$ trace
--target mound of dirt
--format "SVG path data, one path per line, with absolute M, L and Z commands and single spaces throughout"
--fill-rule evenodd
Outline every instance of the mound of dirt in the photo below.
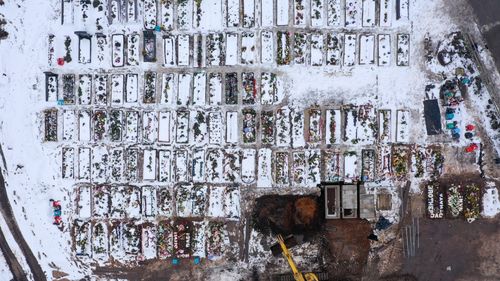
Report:
M 318 202 L 319 198 L 310 196 L 274 195 L 268 195 L 257 198 L 253 215 L 254 223 L 254 227 L 261 232 L 265 234 L 273 233 L 274 234 L 303 234 L 309 232 L 314 232 L 318 230 L 321 224 L 320 208 Z

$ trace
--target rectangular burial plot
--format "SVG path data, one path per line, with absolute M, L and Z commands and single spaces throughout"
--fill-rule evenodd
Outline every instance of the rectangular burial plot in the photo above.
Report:
M 126 3 L 126 9 L 125 14 L 126 12 L 125 18 L 126 16 L 127 22 L 131 23 L 137 21 L 138 16 L 137 15 L 139 14 L 137 4 L 137 0 L 126 0 L 127 4 Z M 122 7 L 124 7 L 125 5 L 124 6 L 122 1 Z
M 323 65 L 324 61 L 324 52 L 323 47 L 324 49 L 324 43 L 323 34 L 319 33 L 314 33 L 312 34 L 311 35 L 311 65 L 314 66 L 318 66 Z
M 158 142 L 162 143 L 169 144 L 172 142 L 172 138 L 174 126 L 172 115 L 170 111 L 161 111 L 159 112 L 158 123 Z
M 91 186 L 89 185 L 80 185 L 79 187 L 78 185 L 76 192 L 77 192 L 76 197 L 76 212 L 79 219 L 90 219 L 92 215 L 91 210 L 91 203 L 92 199 L 91 190 Z
M 247 64 L 251 65 L 255 63 L 256 57 L 256 46 L 255 33 L 247 32 L 243 32 L 241 38 L 241 64 Z
M 410 52 L 410 35 L 408 34 L 398 34 L 397 37 L 397 58 L 396 62 L 397 66 L 409 66 Z
M 258 102 L 258 96 L 257 89 L 256 80 L 255 76 L 253 72 L 244 72 L 241 74 L 242 86 L 242 103 L 246 105 L 255 104 Z
M 84 74 L 79 76 L 78 87 L 77 92 L 78 90 L 78 104 L 85 105 L 90 105 L 91 103 L 92 91 L 92 75 L 88 74 Z
M 258 150 L 258 157 L 257 170 L 258 172 L 257 187 L 262 188 L 270 188 L 272 185 L 272 149 L 263 148 Z
M 157 154 L 155 149 L 145 149 L 141 152 L 143 152 L 143 156 L 142 179 L 145 181 L 155 181 L 157 177 Z
M 378 65 L 381 66 L 387 66 L 391 65 L 391 40 L 390 35 L 386 34 L 379 34 L 378 37 Z
M 177 28 L 180 30 L 184 30 L 191 29 L 193 25 L 193 1 L 177 1 Z
M 189 181 L 188 164 L 188 158 L 189 154 L 187 150 L 182 149 L 178 149 L 174 151 L 175 170 L 174 177 L 175 182 L 185 182 Z
M 109 116 L 109 137 L 111 141 L 118 142 L 122 140 L 123 128 L 123 112 L 120 110 L 111 110 Z
M 142 125 L 142 134 L 143 138 L 142 139 L 143 143 L 148 144 L 152 144 L 156 142 L 158 137 L 158 113 L 155 111 L 145 111 L 143 112 Z
M 261 26 L 264 27 L 272 27 L 274 24 L 274 20 L 275 8 L 274 1 L 263 0 L 259 0 L 261 1 Z
M 374 27 L 376 24 L 376 0 L 362 0 L 362 18 L 363 24 L 362 22 L 363 27 Z
M 391 177 L 393 173 L 392 168 L 392 155 L 391 146 L 386 145 L 382 145 L 378 147 L 378 154 L 376 158 L 377 164 L 377 176 L 382 179 L 385 179 Z
M 208 104 L 211 105 L 221 105 L 222 103 L 222 74 L 218 73 L 212 73 L 208 74 Z
M 316 149 L 312 150 L 308 150 L 306 151 L 307 161 L 307 186 L 310 187 L 314 187 L 321 182 L 321 151 Z
M 132 33 L 132 34 L 127 35 L 127 65 L 131 66 L 135 66 L 139 65 L 139 61 L 140 51 L 139 47 L 140 41 L 140 35 L 136 33 Z
M 294 34 L 294 43 L 293 50 L 294 64 L 304 65 L 308 61 L 309 43 L 309 37 L 307 33 L 301 32 L 297 32 L 295 33 Z
M 209 221 L 207 228 L 207 255 L 213 257 L 221 257 L 225 254 L 226 249 L 229 245 L 229 240 L 227 232 L 225 223 L 221 222 L 213 221 Z
M 225 76 L 225 104 L 228 105 L 234 105 L 238 104 L 238 75 L 235 71 L 230 73 L 226 73 Z
M 307 181 L 307 156 L 305 152 L 303 151 L 296 151 L 292 152 L 291 175 L 291 182 L 292 186 L 305 186 Z
M 147 30 L 143 32 L 143 58 L 144 62 L 156 62 L 156 36 L 154 32 L 152 31 L 147 31 Z
M 93 136 L 93 140 L 97 142 L 104 141 L 107 135 L 106 133 L 107 121 L 108 117 L 107 116 L 107 112 L 103 110 L 95 110 L 93 113 L 92 120 Z
M 342 18 L 342 12 L 341 0 L 326 0 L 327 2 L 327 24 L 328 26 L 332 26 L 334 27 L 343 25 Z
M 105 75 L 95 75 L 94 78 L 94 84 L 95 82 L 94 91 L 94 104 L 103 106 L 107 105 L 108 101 L 107 91 L 108 83 L 108 76 L 104 74 Z
M 234 111 L 227 111 L 226 114 L 226 123 L 225 121 L 226 127 L 226 143 L 230 144 L 234 144 L 238 143 L 239 136 L 238 123 L 238 113 Z
M 224 154 L 221 149 L 213 149 L 207 151 L 206 156 L 206 178 L 207 182 L 212 183 L 223 183 L 223 170 Z
M 125 83 L 123 74 L 113 74 L 111 77 L 111 103 L 114 104 L 119 105 L 123 103 L 124 95 L 124 85 Z
M 193 27 L 204 30 L 220 30 L 224 27 L 223 20 L 222 1 L 195 1 L 195 4 L 193 16 Z
M 112 148 L 110 152 L 110 164 L 111 168 L 110 179 L 113 181 L 119 182 L 122 180 L 124 172 L 124 152 L 123 148 Z
M 291 42 L 290 33 L 286 31 L 278 31 L 277 34 L 277 64 L 280 65 L 286 65 L 290 64 L 291 58 L 291 53 L 290 48 Z
M 109 257 L 109 252 L 108 229 L 107 225 L 103 222 L 98 222 L 93 225 L 92 230 L 92 259 L 99 261 L 107 261 Z
M 224 216 L 224 197 L 225 189 L 224 187 L 212 186 L 210 189 L 208 202 L 207 215 L 208 217 L 219 218 L 223 218 Z
M 345 5 L 345 26 L 349 28 L 357 28 L 361 27 L 362 17 L 362 12 L 361 1 L 363 0 L 346 0 Z
M 390 110 L 379 110 L 378 113 L 378 123 L 379 127 L 378 131 L 379 133 L 379 141 L 383 143 L 387 143 L 392 141 L 392 111 Z
M 326 49 L 326 64 L 329 65 L 338 66 L 342 64 L 342 55 L 343 55 L 342 51 L 343 41 L 342 43 L 343 38 L 343 34 L 335 34 L 329 33 L 327 34 Z
M 392 168 L 394 172 L 394 175 L 399 178 L 406 178 L 408 175 L 409 170 L 410 152 L 408 148 L 403 146 L 393 146 L 392 149 Z
M 207 53 L 206 57 L 207 61 L 207 66 L 220 66 L 224 65 L 225 59 L 225 42 L 223 33 L 209 33 L 206 38 L 207 41 L 206 46 Z
M 203 148 L 198 148 L 193 150 L 192 154 L 191 169 L 191 175 L 193 182 L 204 182 L 205 180 L 205 149 Z
M 274 63 L 274 33 L 271 31 L 261 31 L 261 63 L 264 64 L 270 64 Z
M 65 179 L 70 179 L 74 178 L 74 167 L 75 163 L 74 154 L 74 148 L 69 147 L 66 147 L 62 148 L 62 165 L 61 169 L 62 173 L 62 178 Z
M 390 27 L 392 24 L 392 20 L 394 7 L 393 4 L 393 0 L 381 0 L 379 12 L 380 12 L 379 18 L 379 22 L 380 26 L 385 27 Z
M 305 145 L 305 140 L 306 138 L 304 134 L 305 126 L 304 116 L 304 112 L 301 110 L 297 108 L 293 108 L 290 115 L 291 121 L 292 143 L 292 147 L 295 148 L 304 147 Z
M 137 225 L 135 221 L 123 222 L 123 234 L 122 238 L 123 242 L 122 241 L 124 251 L 126 255 L 125 259 L 130 260 L 135 260 L 140 252 L 141 242 L 141 226 Z
M 289 19 L 289 1 L 291 0 L 276 0 L 276 25 L 280 26 L 284 26 L 288 25 Z
M 158 157 L 159 173 L 158 180 L 161 182 L 165 182 L 167 183 L 171 182 L 172 178 L 173 169 L 172 162 L 172 152 L 168 150 L 159 150 L 158 153 Z
M 331 150 L 323 150 L 323 180 L 327 182 L 336 182 L 341 180 L 344 174 L 343 167 L 342 158 L 343 160 L 343 155 L 339 151 Z
M 46 96 L 45 100 L 48 102 L 53 102 L 57 101 L 58 97 L 58 88 L 59 90 L 58 83 L 58 74 L 56 74 L 49 72 L 45 72 Z
M 159 222 L 158 226 L 157 241 L 157 254 L 159 259 L 164 259 L 169 258 L 173 256 L 173 249 L 174 245 L 173 238 L 173 231 L 174 233 L 173 227 L 170 221 L 164 221 Z
M 112 45 L 112 66 L 115 67 L 123 67 L 125 63 L 125 36 L 122 34 L 114 34 L 111 41 Z
M 356 138 L 359 144 L 372 144 L 376 141 L 377 133 L 376 121 L 377 118 L 374 106 L 368 104 L 358 106 L 356 133 Z
M 167 186 L 162 186 L 158 188 L 157 193 L 157 195 L 158 215 L 164 217 L 171 217 L 173 214 L 173 206 L 174 208 L 173 199 L 173 195 L 171 187 Z
M 137 182 L 139 178 L 139 150 L 136 148 L 129 148 L 127 149 L 126 158 L 126 179 L 131 182 Z
M 323 139 L 323 125 L 322 114 L 321 109 L 310 109 L 309 112 L 309 122 L 308 139 L 309 143 L 321 143 Z
M 192 105 L 199 106 L 204 106 L 206 102 L 206 82 L 207 80 L 206 73 L 202 72 L 198 72 L 193 74 L 193 90 Z
M 101 33 L 96 33 L 96 60 L 99 64 L 103 64 L 108 65 L 109 54 L 111 50 L 108 49 L 109 47 L 107 39 L 107 36 Z
M 110 191 L 111 205 L 110 216 L 112 219 L 135 218 L 139 218 L 141 209 L 141 196 L 139 187 L 127 186 L 111 186 Z
M 241 210 L 240 203 L 240 191 L 238 187 L 228 187 L 225 189 L 224 198 L 224 210 L 225 216 L 227 219 L 234 220 L 238 220 L 240 217 Z
M 128 73 L 130 74 L 126 74 L 125 94 L 125 102 L 128 103 L 137 103 L 138 99 L 138 74 L 132 74 Z
M 108 175 L 109 155 L 106 147 L 97 146 L 92 148 L 91 163 L 91 178 L 92 182 L 106 182 L 108 179 Z
M 144 0 L 143 6 L 144 28 L 150 30 L 154 29 L 157 25 L 157 0 Z
M 308 3 L 304 0 L 293 0 L 293 16 L 294 14 L 293 24 L 296 26 L 305 26 L 306 24 L 306 17 L 305 12 L 306 14 L 306 9 L 305 5 Z
M 75 111 L 71 110 L 63 110 L 63 134 L 62 139 L 65 141 L 71 141 L 75 139 L 76 138 L 77 126 L 77 120 Z
M 151 224 L 143 224 L 142 226 L 141 241 L 141 255 L 142 255 L 144 259 L 148 260 L 155 259 L 157 256 L 157 233 L 156 226 Z
M 176 36 L 174 35 L 164 35 L 163 37 L 164 65 L 167 67 L 172 66 L 176 66 L 177 64 L 177 56 L 176 52 L 177 48 L 177 43 Z
M 111 203 L 110 200 L 110 187 L 108 186 L 102 185 L 98 185 L 93 187 L 92 194 L 93 198 L 92 211 L 93 218 L 107 218 L 110 212 L 109 208 Z
M 205 46 L 206 40 L 205 41 L 206 35 L 200 34 L 197 34 L 193 35 L 193 59 L 194 67 L 205 67 L 206 57 L 205 58 L 206 52 L 206 44 Z
M 251 184 L 255 182 L 255 175 L 256 171 L 255 167 L 256 161 L 256 150 L 254 149 L 243 149 L 242 152 L 241 174 L 242 183 L 247 184 Z
M 179 74 L 178 83 L 178 88 L 177 105 L 182 106 L 187 106 L 191 103 L 191 99 L 192 83 L 193 77 L 191 73 L 181 73 Z
M 310 12 L 311 16 L 311 26 L 314 27 L 322 27 L 324 24 L 324 16 L 325 18 L 324 11 L 324 2 L 328 0 L 312 0 L 310 9 L 311 8 Z
M 375 156 L 375 151 L 371 149 L 363 149 L 362 152 L 362 167 L 361 178 L 363 182 L 374 181 L 375 179 L 375 163 L 376 165 Z
M 356 61 L 357 38 L 358 37 L 354 34 L 345 34 L 344 39 L 344 55 L 343 62 L 344 66 L 351 66 L 355 65 Z
M 208 224 L 208 221 L 196 221 L 194 222 L 193 223 L 192 253 L 193 257 L 206 258 L 206 228 Z
M 257 114 L 255 110 L 253 109 L 243 109 L 242 112 L 242 131 L 243 143 L 247 144 L 251 143 L 255 143 L 257 135 L 257 130 L 258 126 L 257 121 Z
M 177 40 L 177 65 L 180 66 L 189 66 L 190 64 L 190 55 L 192 48 L 191 36 L 186 34 L 184 35 L 178 35 Z
M 281 147 L 285 147 L 290 146 L 291 142 L 290 133 L 290 109 L 287 107 L 283 107 L 276 110 L 276 146 Z
M 240 178 L 241 167 L 240 164 L 240 155 L 241 153 L 239 149 L 228 149 L 223 151 L 224 156 L 223 169 L 223 179 L 226 183 L 230 183 L 239 182 Z
M 444 197 L 445 193 L 443 189 L 438 182 L 431 182 L 427 184 L 427 213 L 429 218 L 433 219 L 440 218 L 444 218 L 444 207 L 445 201 Z
M 410 112 L 407 110 L 397 110 L 396 113 L 397 122 L 396 125 L 396 142 L 401 142 L 405 143 L 409 142 L 410 134 Z
M 375 63 L 375 36 L 373 35 L 361 35 L 359 39 L 360 40 L 359 45 L 360 50 L 359 51 L 359 64 L 362 65 L 370 65 Z
M 174 4 L 175 0 L 163 0 L 161 1 L 160 2 L 160 16 L 161 26 L 168 31 L 173 29 L 174 25 Z
M 63 74 L 62 76 L 63 90 L 63 94 L 62 99 L 65 105 L 70 104 L 70 105 L 75 104 L 76 97 L 75 96 L 75 75 L 73 74 Z
M 225 65 L 228 66 L 233 66 L 237 64 L 238 62 L 238 34 L 231 33 L 227 33 L 226 36 L 225 60 Z
M 191 244 L 192 236 L 192 222 L 187 220 L 179 220 L 179 219 L 174 222 L 173 227 L 173 253 L 175 257 L 182 258 L 190 258 L 192 250 L 192 242 Z
M 264 144 L 270 145 L 274 145 L 275 141 L 275 119 L 273 111 L 262 111 L 261 114 L 261 143 Z
M 261 104 L 265 105 L 269 105 L 274 104 L 275 100 L 276 100 L 277 84 L 276 74 L 268 72 L 264 72 L 262 73 L 261 74 Z
M 144 88 L 143 103 L 146 104 L 151 104 L 156 103 L 156 76 L 157 76 L 155 72 L 145 72 L 144 75 Z
M 246 28 L 251 28 L 255 26 L 255 0 L 243 0 L 243 6 L 242 4 L 243 11 L 242 26 Z
M 288 185 L 289 183 L 289 156 L 288 152 L 284 152 L 280 151 L 282 152 L 275 152 L 274 157 L 275 161 L 274 162 L 274 183 L 277 185 Z
M 176 113 L 176 120 L 177 118 L 176 127 L 176 143 L 181 144 L 183 144 L 188 143 L 189 139 L 189 111 L 185 110 L 178 110 Z
M 73 226 L 74 247 L 76 256 L 86 256 L 91 257 L 91 234 L 90 225 L 91 225 L 90 221 L 75 220 Z
M 91 115 L 90 111 L 86 110 L 83 110 L 78 112 L 78 122 L 79 130 L 78 128 L 79 137 L 79 141 L 90 141 L 91 137 Z
M 209 144 L 221 144 L 222 140 L 223 125 L 222 120 L 222 113 L 220 112 L 210 112 L 208 115 L 208 138 Z
M 226 0 L 227 13 L 226 20 L 227 27 L 238 27 L 240 24 L 240 1 L 238 0 Z
M 166 105 L 173 105 L 176 100 L 175 90 L 174 85 L 176 85 L 176 74 L 172 73 L 162 73 L 161 76 L 161 86 L 160 103 Z
M 396 2 L 397 7 L 396 8 L 396 19 L 399 21 L 407 21 L 409 18 L 409 0 L 401 0 Z
M 337 144 L 341 142 L 341 130 L 342 126 L 341 117 L 341 110 L 339 109 L 327 109 L 326 112 L 326 127 L 325 140 L 326 144 Z
M 123 229 L 122 224 L 119 220 L 114 220 L 110 222 L 110 234 L 109 238 L 110 250 L 110 255 L 116 260 L 123 260 L 125 256 L 124 249 L 123 241 L 122 239 L 123 233 Z
M 190 143 L 195 144 L 195 146 L 202 146 L 206 144 L 208 140 L 207 115 L 206 117 L 205 111 L 200 110 L 198 111 L 190 111 L 190 124 L 191 126 Z
M 78 148 L 78 176 L 79 180 L 86 181 L 90 181 L 91 169 L 91 149 L 89 148 L 85 148 L 82 147 Z
M 125 124 L 124 141 L 130 143 L 134 143 L 138 142 L 139 138 L 138 139 L 139 133 L 139 112 L 135 111 L 125 111 Z
M 344 153 L 344 180 L 348 182 L 352 182 L 357 180 L 359 178 L 357 166 L 358 166 L 358 157 L 355 151 L 348 151 Z

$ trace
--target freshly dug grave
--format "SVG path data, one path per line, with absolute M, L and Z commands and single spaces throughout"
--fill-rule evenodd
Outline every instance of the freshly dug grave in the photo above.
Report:
M 253 215 L 254 223 L 254 227 L 261 232 L 267 234 L 271 233 L 284 235 L 291 234 L 301 234 L 314 232 L 318 231 L 322 223 L 322 218 L 320 215 L 320 205 L 318 202 L 319 198 L 311 196 L 275 195 L 266 195 L 256 199 L 256 203 Z

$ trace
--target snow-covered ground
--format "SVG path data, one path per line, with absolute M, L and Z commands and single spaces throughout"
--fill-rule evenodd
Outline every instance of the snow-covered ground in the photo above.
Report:
M 242 185 L 272 193 L 284 185 L 300 193 L 314 192 L 317 183 L 327 180 L 358 180 L 361 176 L 381 182 L 393 196 L 393 210 L 400 208 L 396 193 L 398 175 L 408 171 L 393 162 L 411 156 L 407 145 L 427 145 L 422 103 L 429 69 L 424 65 L 421 45 L 426 35 L 441 39 L 458 26 L 439 10 L 446 0 L 432 1 L 401 0 L 401 18 L 396 18 L 396 1 L 327 0 L 307 1 L 294 0 L 138 1 L 113 1 L 109 7 L 98 0 L 90 5 L 82 1 L 46 1 L 27 0 L 7 2 L 2 8 L 8 20 L 9 39 L 0 42 L 0 90 L 0 139 L 6 160 L 7 190 L 21 230 L 50 279 L 54 269 L 64 271 L 71 280 L 91 274 L 91 260 L 109 266 L 110 257 L 133 265 L 137 260 L 171 256 L 223 256 L 229 242 L 227 232 L 221 222 L 238 221 L 247 203 L 240 201 L 247 189 L 233 187 Z M 489 187 L 483 199 L 483 215 L 490 218 L 499 212 L 498 192 Z M 52 225 L 50 198 L 62 200 L 64 231 Z M 398 222 L 397 212 L 386 211 L 382 214 Z M 105 223 L 109 217 L 125 220 L 112 226 Z M 185 232 L 193 235 L 198 244 L 184 241 Z M 86 31 L 91 39 L 78 37 L 74 31 Z M 250 249 L 262 253 L 263 249 L 251 242 Z M 166 224 L 165 219 L 188 219 Z M 484 99 L 475 99 L 474 103 L 485 106 Z M 464 109 L 464 126 L 469 113 Z M 401 145 L 401 150 L 393 149 L 392 144 Z M 261 120 L 267 120 L 266 132 Z M 0 266 L 0 280 L 5 271 Z

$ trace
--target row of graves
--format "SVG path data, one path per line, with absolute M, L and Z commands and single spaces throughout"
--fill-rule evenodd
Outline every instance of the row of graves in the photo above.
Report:
M 280 103 L 283 99 L 285 94 L 285 88 L 283 76 L 270 72 L 193 72 L 153 72 L 149 71 L 142 74 L 135 73 L 117 74 L 59 74 L 52 72 L 45 72 L 46 89 L 45 94 L 45 101 L 49 103 L 58 103 L 62 105 L 79 105 L 86 106 L 93 105 L 97 107 L 127 107 L 136 106 L 141 104 L 145 106 L 158 104 L 167 107 L 197 107 L 225 105 L 229 106 L 246 105 L 272 105 Z
M 215 148 L 197 148 L 193 149 L 175 148 L 156 149 L 148 147 L 108 148 L 99 146 L 93 147 L 63 147 L 61 154 L 61 175 L 63 179 L 77 180 L 81 182 L 104 183 L 138 183 L 145 182 L 163 184 L 170 184 L 182 182 L 218 184 L 240 184 L 262 188 L 276 187 L 281 188 L 290 187 L 294 188 L 307 187 L 314 187 L 321 182 L 333 182 L 342 181 L 349 182 L 361 180 L 365 182 L 390 179 L 407 179 L 411 170 L 416 178 L 421 178 L 431 171 L 442 171 L 443 158 L 439 150 L 426 149 L 400 144 L 387 144 L 362 148 L 296 149 L 290 150 L 263 148 L 258 149 L 246 148 L 219 149 Z
M 142 23 L 145 29 L 175 30 L 237 28 L 253 28 L 257 26 L 267 27 L 280 26 L 293 26 L 300 27 L 309 26 L 317 28 L 339 27 L 356 28 L 390 27 L 394 24 L 408 23 L 409 17 L 409 0 L 316 0 L 312 1 L 300 0 L 216 0 L 189 0 L 185 1 L 163 0 L 108 0 L 60 0 L 62 5 L 61 18 L 61 25 L 93 25 L 97 31 L 103 30 L 112 25 L 135 24 Z
M 336 66 L 370 65 L 389 66 L 395 61 L 397 66 L 409 66 L 410 46 L 409 34 L 374 34 L 336 33 L 302 30 L 284 31 L 272 31 L 232 33 L 186 34 L 164 34 L 158 41 L 156 32 L 145 31 L 141 34 L 136 32 L 129 34 L 114 34 L 109 37 L 103 34 L 91 35 L 85 32 L 75 32 L 79 40 L 72 36 L 59 36 L 49 35 L 48 44 L 48 61 L 50 66 L 69 64 L 77 57 L 78 63 L 87 64 L 94 62 L 109 64 L 113 67 L 136 66 L 141 62 L 160 62 L 166 67 L 211 67 L 260 64 L 271 65 Z
M 369 104 L 360 106 L 349 105 L 333 108 L 314 107 L 303 110 L 292 106 L 259 109 L 255 107 L 244 107 L 237 111 L 226 109 L 190 109 L 182 108 L 175 110 L 97 109 L 47 109 L 43 111 L 42 131 L 44 142 L 71 142 L 109 144 L 141 144 L 166 146 L 171 145 L 189 145 L 197 147 L 212 146 L 226 146 L 233 147 L 239 145 L 254 147 L 258 146 L 274 148 L 328 147 L 334 145 L 372 145 L 378 143 L 406 143 L 410 141 L 411 114 L 410 110 L 377 110 Z
M 72 228 L 74 254 L 83 260 L 91 259 L 100 263 L 111 261 L 124 263 L 149 259 L 184 258 L 197 257 L 215 259 L 231 254 L 229 246 L 232 240 L 239 239 L 229 232 L 239 219 L 240 213 L 240 193 L 238 187 L 180 184 L 173 186 L 147 186 L 111 185 L 75 185 L 74 199 L 76 208 Z

